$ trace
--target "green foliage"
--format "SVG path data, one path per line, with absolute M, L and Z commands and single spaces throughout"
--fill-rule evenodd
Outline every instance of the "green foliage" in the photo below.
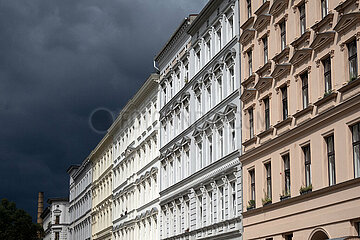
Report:
M 262 199 L 262 203 L 264 207 L 266 205 L 272 203 L 272 199 L 267 195 L 264 196 L 266 197 Z
M 301 195 L 302 194 L 310 191 L 312 191 L 312 184 L 310 184 L 310 185 L 306 187 L 304 186 L 301 187 L 299 191 Z
M 38 240 L 38 233 L 42 234 L 42 227 L 38 224 L 33 223 L 31 217 L 28 213 L 21 209 L 17 209 L 15 203 L 11 202 L 6 199 L 2 199 L 0 206 L 0 239 L 13 240 Z
M 249 209 L 247 210 L 251 209 L 255 208 L 255 200 L 249 200 L 248 203 L 247 209 Z

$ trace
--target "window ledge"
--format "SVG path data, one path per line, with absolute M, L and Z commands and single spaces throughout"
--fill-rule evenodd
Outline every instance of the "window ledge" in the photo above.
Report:
M 345 85 L 339 89 L 338 90 L 341 94 L 341 101 L 343 101 L 350 98 L 355 95 L 360 93 L 360 77 L 357 78 L 357 79 L 350 81 Z
M 273 133 L 274 127 L 271 126 L 270 128 L 258 134 L 258 136 L 260 139 L 260 143 L 262 144 L 270 140 L 271 140 Z
M 290 128 L 292 123 L 293 118 L 292 116 L 288 116 L 288 118 L 276 124 L 274 127 L 276 130 L 276 134 L 279 135 L 280 135 L 286 132 L 291 129 Z
M 332 107 L 336 104 L 335 103 L 338 93 L 337 92 L 333 92 L 328 95 L 325 96 L 313 104 L 317 107 L 317 113 L 319 114 Z
M 311 116 L 313 111 L 314 105 L 310 104 L 308 104 L 310 105 L 306 108 L 299 111 L 293 115 L 294 119 L 295 117 L 296 125 L 299 125 L 303 123 L 307 120 L 311 119 Z

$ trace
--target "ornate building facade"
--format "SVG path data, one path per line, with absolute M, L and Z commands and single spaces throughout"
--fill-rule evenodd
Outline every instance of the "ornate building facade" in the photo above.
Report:
M 92 184 L 92 169 L 90 160 L 88 158 L 83 161 L 81 165 L 74 165 L 70 166 L 67 172 L 70 176 L 70 184 L 69 207 L 69 216 L 70 220 L 69 231 L 69 240 L 87 240 L 91 239 L 91 220 L 92 192 L 91 188 Z
M 47 200 L 48 206 L 41 215 L 43 222 L 44 236 L 43 240 L 67 240 L 68 238 L 69 216 L 68 212 L 69 208 L 69 202 L 67 198 L 52 198 Z
M 114 132 L 113 145 L 113 212 L 112 216 L 113 228 L 113 239 L 147 239 L 152 240 L 159 239 L 158 217 L 159 207 L 159 184 L 158 173 L 159 169 L 158 138 L 158 127 L 159 123 L 158 118 L 158 74 L 152 74 L 132 99 L 125 106 L 112 126 L 109 131 Z
M 198 16 L 190 16 L 186 18 L 155 59 L 160 69 L 160 176 L 160 204 L 161 208 L 160 223 L 160 239 L 238 239 L 241 234 L 241 171 L 239 159 L 241 142 L 239 100 L 240 75 L 238 33 L 239 29 L 238 6 L 239 1 L 228 1 L 210 0 Z
M 360 130 L 360 107 L 359 50 L 360 22 L 359 2 L 355 0 L 310 0 L 273 0 L 269 1 L 257 0 L 241 1 L 240 5 L 242 85 L 242 137 L 243 153 L 240 158 L 243 168 L 243 239 L 307 239 L 311 240 L 356 238 L 359 234 L 360 210 L 360 152 L 359 148 Z
M 112 168 L 113 164 L 112 153 L 112 136 L 111 132 L 108 132 L 97 146 L 91 153 L 89 157 L 92 167 L 92 173 L 93 177 L 92 186 L 92 208 L 91 212 L 92 224 L 92 240 L 112 240 L 112 209 L 113 205 L 112 198 L 112 183 L 113 175 Z

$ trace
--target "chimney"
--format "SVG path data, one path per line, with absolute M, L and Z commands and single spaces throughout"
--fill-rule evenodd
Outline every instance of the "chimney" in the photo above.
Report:
M 38 206 L 37 219 L 37 223 L 41 225 L 43 224 L 43 219 L 41 217 L 42 211 L 43 213 L 44 205 L 44 192 L 39 192 L 38 195 Z

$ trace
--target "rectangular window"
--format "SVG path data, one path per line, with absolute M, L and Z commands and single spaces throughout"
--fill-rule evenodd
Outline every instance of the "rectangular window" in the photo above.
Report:
M 231 183 L 231 204 L 234 218 L 236 215 L 236 182 L 234 181 L 232 182 Z
M 218 96 L 219 102 L 222 101 L 223 97 L 223 93 L 222 82 L 222 77 L 218 77 L 217 81 L 218 83 Z
M 266 193 L 267 197 L 271 199 L 272 197 L 272 192 L 271 175 L 271 163 L 267 163 L 266 165 L 265 163 L 266 175 Z
M 251 0 L 247 0 L 247 12 L 248 18 L 250 18 L 252 14 L 251 5 Z
M 206 43 L 207 51 L 207 60 L 208 62 L 211 58 L 211 49 L 210 40 Z
M 286 24 L 285 20 L 283 21 L 280 23 L 279 23 L 281 40 L 281 51 L 285 49 L 286 47 Z
M 213 207 L 213 196 L 211 190 L 209 193 L 208 191 L 209 203 L 209 210 L 210 214 L 209 215 L 209 220 L 211 224 L 213 220 L 213 210 L 214 212 Z
M 358 123 L 351 127 L 352 133 L 352 142 L 353 150 L 354 168 L 354 174 L 355 178 L 356 178 L 360 177 L 360 123 Z
M 59 232 L 55 232 L 55 240 L 60 240 L 60 233 Z
M 225 208 L 224 193 L 224 187 L 219 187 L 219 198 L 220 214 L 220 219 L 223 220 L 224 218 L 225 212 Z
M 262 39 L 263 44 L 264 58 L 264 63 L 265 65 L 268 61 L 268 38 L 267 36 Z
M 231 144 L 232 150 L 235 150 L 236 144 L 236 140 L 235 125 L 235 120 L 233 120 L 229 122 L 231 133 L 231 137 L 230 135 L 231 139 L 229 140 L 231 140 Z
M 283 116 L 283 120 L 287 119 L 288 117 L 288 105 L 287 90 L 287 86 L 281 88 L 282 96 L 282 104 Z
M 211 92 L 211 85 L 210 85 L 206 88 L 207 90 L 208 101 L 207 104 L 208 110 L 212 109 L 211 108 L 211 101 L 212 97 Z
M 328 15 L 328 0 L 321 0 L 321 10 L 322 18 L 323 18 Z
M 255 202 L 255 171 L 254 169 L 249 171 L 250 181 L 250 200 L 254 200 Z
M 199 221 L 198 223 L 200 228 L 202 226 L 203 214 L 203 210 L 202 199 L 202 195 L 198 196 L 198 210 Z
M 248 62 L 248 70 L 249 76 L 251 76 L 253 72 L 252 69 L 252 50 L 250 50 L 247 52 Z
M 56 216 L 55 219 L 55 224 L 60 224 L 60 216 Z
M 303 73 L 300 77 L 302 81 L 302 95 L 303 105 L 303 109 L 307 108 L 308 106 L 309 101 L 308 86 L 308 72 Z
M 234 73 L 234 69 L 233 67 L 229 69 L 230 77 L 230 87 L 232 93 L 235 89 L 235 80 Z
M 223 142 L 224 144 L 223 137 L 223 131 L 222 129 L 218 129 L 219 139 L 219 143 L 220 147 L 219 145 L 220 151 L 219 150 L 220 155 L 219 158 L 220 158 L 222 157 L 224 153 L 223 148 L 224 150 L 224 146 Z
M 349 66 L 350 80 L 352 80 L 356 79 L 358 74 L 357 63 L 357 51 L 356 40 L 353 40 L 353 41 L 347 44 L 348 52 L 349 59 L 348 57 Z
M 253 108 L 251 108 L 248 110 L 249 116 L 249 126 L 250 134 L 250 138 L 251 140 L 254 136 L 254 125 L 253 112 Z
M 212 142 L 212 136 L 210 136 L 208 137 L 209 149 L 209 160 L 211 164 L 212 162 L 212 155 L 213 151 Z
M 284 166 L 284 184 L 285 182 L 284 189 L 285 195 L 290 195 L 291 188 L 290 181 L 290 161 L 289 154 L 287 154 L 282 157 L 283 158 Z
M 304 3 L 298 7 L 300 15 L 300 29 L 301 35 L 305 33 L 306 27 L 306 20 L 305 7 L 305 3 Z
M 331 61 L 329 56 L 328 58 L 322 61 L 324 69 L 325 93 L 329 93 L 330 92 L 332 88 L 331 79 Z
M 335 165 L 335 160 L 334 141 L 334 135 L 333 135 L 326 137 L 327 151 L 328 165 L 329 186 L 336 184 Z
M 221 35 L 221 30 L 220 28 L 217 32 L 218 47 L 218 50 L 219 52 L 222 46 Z
M 269 99 L 268 97 L 263 100 L 265 109 L 265 130 L 268 130 L 270 127 L 270 114 L 269 103 Z
M 305 172 L 305 183 L 306 187 L 309 187 L 311 184 L 311 160 L 310 145 L 309 145 L 302 147 L 302 149 L 304 154 Z

